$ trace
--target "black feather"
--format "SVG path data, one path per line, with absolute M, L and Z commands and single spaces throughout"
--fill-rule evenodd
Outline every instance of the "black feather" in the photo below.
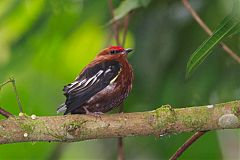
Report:
M 95 66 L 86 69 L 76 80 L 76 81 L 64 87 L 63 92 L 64 90 L 64 94 L 67 98 L 65 104 L 67 107 L 67 111 L 63 114 L 67 114 L 75 110 L 97 93 L 109 85 L 112 80 L 117 76 L 120 70 L 121 66 L 121 64 L 117 61 L 106 61 L 95 65 Z

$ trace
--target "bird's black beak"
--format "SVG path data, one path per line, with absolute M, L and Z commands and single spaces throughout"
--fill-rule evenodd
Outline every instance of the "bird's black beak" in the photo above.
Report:
M 134 50 L 130 48 L 127 49 L 125 49 L 125 53 L 127 54 L 131 52 L 132 51 Z

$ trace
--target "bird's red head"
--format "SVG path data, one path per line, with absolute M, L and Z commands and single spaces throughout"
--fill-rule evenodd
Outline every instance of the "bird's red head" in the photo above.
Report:
M 128 48 L 130 49 L 125 49 L 120 46 L 112 46 L 110 47 L 109 47 L 105 49 L 98 54 L 98 56 L 103 55 L 117 55 L 121 54 L 122 55 L 126 55 L 134 49 L 132 49 Z

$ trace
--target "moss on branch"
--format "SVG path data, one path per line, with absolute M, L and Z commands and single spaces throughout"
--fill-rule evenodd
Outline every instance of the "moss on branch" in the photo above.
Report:
M 64 142 L 79 141 L 91 139 L 132 136 L 141 135 L 156 135 L 156 136 L 175 133 L 210 130 L 234 128 L 240 128 L 240 101 L 233 101 L 225 103 L 203 106 L 180 108 L 173 109 L 170 105 L 165 105 L 152 111 L 131 113 L 109 114 L 102 115 L 101 117 L 97 117 L 85 115 L 47 116 L 43 117 L 29 116 L 25 115 L 21 116 L 10 116 L 8 119 L 0 121 L 0 144 L 33 141 L 59 141 Z

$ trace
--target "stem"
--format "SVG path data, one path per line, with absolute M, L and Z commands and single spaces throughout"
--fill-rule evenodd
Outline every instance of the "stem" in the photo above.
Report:
M 5 82 L 1 84 L 0 85 L 0 91 L 2 87 L 9 83 L 12 83 L 13 89 L 16 97 L 16 101 L 17 101 L 20 112 L 23 112 L 23 107 L 22 107 L 19 95 L 17 91 L 15 79 L 12 77 L 10 78 L 8 78 L 10 79 Z
M 56 145 L 53 151 L 48 158 L 48 160 L 57 160 L 61 159 L 62 154 L 67 144 L 65 143 L 60 143 L 56 144 Z
M 187 0 L 182 0 L 182 2 L 185 7 L 190 13 L 192 16 L 197 22 L 200 26 L 207 34 L 211 36 L 212 35 L 212 31 L 209 28 L 203 21 L 200 17 L 195 11 L 189 3 L 189 1 Z M 227 53 L 235 60 L 239 63 L 240 63 L 240 57 L 225 44 L 224 43 L 220 43 L 222 48 L 223 48 L 223 50 Z
M 201 131 L 197 132 L 182 145 L 170 159 L 171 160 L 175 160 L 180 157 L 183 153 L 185 151 L 197 140 L 207 132 L 208 131 Z
M 13 115 L 2 108 L 0 106 L 0 114 L 7 118 L 8 118 Z
M 124 160 L 125 159 L 124 156 L 124 148 L 123 139 L 124 138 L 120 137 L 118 139 L 118 154 L 116 155 L 118 155 L 117 159 L 120 160 Z
M 126 40 L 126 38 L 128 30 L 130 16 L 129 13 L 124 19 L 124 27 L 123 36 L 122 43 L 122 47 L 124 47 Z
M 123 35 L 122 44 L 120 44 L 119 33 L 119 28 L 118 21 L 114 21 L 112 25 L 112 27 L 114 31 L 115 40 L 117 45 L 120 46 L 124 47 L 125 41 L 126 41 L 126 37 L 128 29 L 129 21 L 129 15 L 127 15 L 124 19 L 124 30 Z M 124 138 L 120 137 L 118 139 L 118 160 L 124 160 L 124 150 L 123 139 Z M 111 14 L 113 19 L 114 19 L 114 9 L 113 5 L 112 0 L 108 0 L 109 7 L 110 11 Z M 124 105 L 123 104 L 119 106 L 119 113 L 123 112 Z
M 120 46 L 119 32 L 119 28 L 118 21 L 114 21 L 112 24 L 113 32 L 114 30 L 114 35 L 116 42 L 117 45 Z M 113 5 L 112 0 L 108 0 L 109 9 L 112 17 L 114 20 L 114 9 Z
M 120 160 L 124 160 L 125 159 L 124 156 L 124 150 L 123 137 L 119 137 L 118 140 L 118 145 L 117 143 L 118 147 L 118 151 L 117 149 L 118 154 L 116 155 L 118 155 L 117 159 Z M 119 107 L 119 113 L 123 113 L 124 109 L 124 101 Z

